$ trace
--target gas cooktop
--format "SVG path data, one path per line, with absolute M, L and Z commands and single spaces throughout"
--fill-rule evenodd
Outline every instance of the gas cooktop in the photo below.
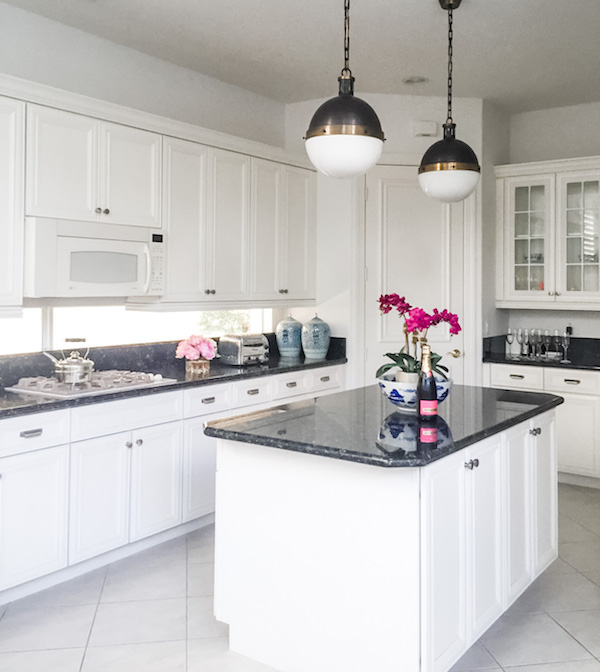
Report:
M 125 390 L 159 386 L 177 382 L 177 379 L 163 378 L 161 374 L 115 370 L 93 371 L 90 381 L 78 383 L 69 383 L 59 382 L 57 378 L 40 376 L 21 378 L 16 385 L 4 389 L 15 393 L 57 398 L 70 398 L 120 392 Z

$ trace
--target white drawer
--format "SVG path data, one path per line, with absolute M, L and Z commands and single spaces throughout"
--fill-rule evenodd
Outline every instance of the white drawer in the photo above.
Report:
M 564 369 L 546 368 L 544 371 L 544 389 L 549 392 L 568 393 L 596 394 L 600 392 L 600 372 L 571 369 Z
M 273 390 L 271 377 L 267 378 L 256 378 L 245 381 L 234 383 L 233 388 L 233 402 L 232 407 L 235 409 L 244 406 L 258 404 L 273 400 Z
M 71 440 L 75 441 L 168 422 L 182 419 L 183 395 L 181 391 L 146 395 L 109 402 L 93 404 L 71 409 Z
M 305 394 L 310 392 L 310 379 L 307 372 L 298 371 L 291 373 L 277 375 L 273 377 L 273 399 L 280 399 Z
M 537 390 L 542 391 L 544 387 L 544 371 L 543 367 L 513 365 L 495 364 L 491 364 L 491 386 L 496 388 Z
M 185 418 L 200 416 L 230 409 L 232 405 L 232 385 L 228 383 L 222 383 L 195 387 L 184 391 L 184 401 L 183 412 Z
M 310 391 L 318 392 L 318 391 L 337 388 L 342 386 L 342 382 L 343 372 L 342 368 L 338 366 L 339 367 L 326 367 L 310 371 Z
M 65 409 L 4 419 L 0 421 L 0 457 L 41 449 L 57 445 L 69 443 L 69 409 Z

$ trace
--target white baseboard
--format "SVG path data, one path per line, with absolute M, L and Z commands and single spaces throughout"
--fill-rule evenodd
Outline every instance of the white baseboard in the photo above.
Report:
M 600 489 L 600 479 L 586 476 L 558 472 L 558 482 L 579 486 Z

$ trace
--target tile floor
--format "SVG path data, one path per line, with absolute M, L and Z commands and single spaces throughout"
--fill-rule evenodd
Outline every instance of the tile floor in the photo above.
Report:
M 275 672 L 271 669 L 227 650 L 227 627 L 215 621 L 212 612 L 212 586 L 214 530 L 211 526 L 68 582 L 0 608 L 0 672 L 204 672 Z M 559 491 L 559 558 L 455 666 L 451 672 L 499 671 L 516 672 L 600 672 L 600 491 L 561 484 Z

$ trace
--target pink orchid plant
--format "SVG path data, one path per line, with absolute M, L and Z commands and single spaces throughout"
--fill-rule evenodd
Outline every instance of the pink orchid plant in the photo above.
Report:
M 420 372 L 421 360 L 418 354 L 418 344 L 423 344 L 427 342 L 427 335 L 429 328 L 444 322 L 448 324 L 451 335 L 458 334 L 461 330 L 457 315 L 452 313 L 445 309 L 440 312 L 436 309 L 430 314 L 421 308 L 413 307 L 402 297 L 397 294 L 387 294 L 379 297 L 379 306 L 382 314 L 387 314 L 394 310 L 404 319 L 405 344 L 398 353 L 385 353 L 392 361 L 381 366 L 375 376 L 380 376 L 392 367 L 400 367 L 404 372 L 415 373 Z M 431 356 L 432 370 L 447 379 L 448 368 L 439 364 L 442 356 L 432 352 Z M 410 354 L 409 334 L 412 334 L 412 343 L 414 354 Z
M 212 339 L 197 335 L 192 335 L 186 339 L 179 342 L 175 354 L 176 358 L 185 358 L 189 360 L 196 360 L 200 359 L 211 360 L 217 355 L 217 343 Z

